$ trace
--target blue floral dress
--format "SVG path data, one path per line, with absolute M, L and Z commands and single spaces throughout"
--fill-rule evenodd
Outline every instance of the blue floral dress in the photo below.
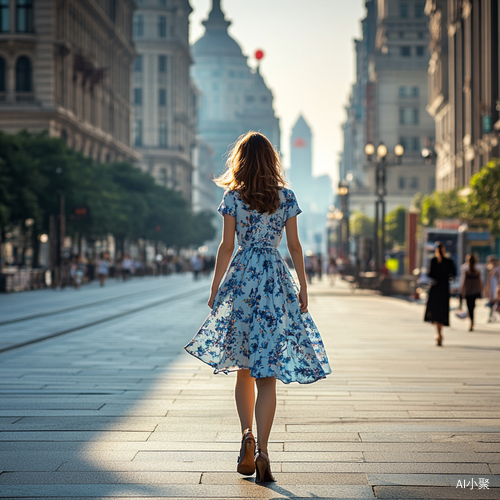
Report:
M 249 368 L 252 378 L 274 377 L 287 384 L 291 382 L 311 383 L 323 378 L 331 372 L 323 342 L 310 314 L 300 312 L 297 287 L 277 248 L 280 244 L 286 221 L 301 213 L 294 194 L 290 189 L 284 188 L 280 191 L 281 204 L 274 214 L 261 214 L 245 205 L 237 191 L 227 191 L 217 211 L 222 215 L 230 215 L 236 219 L 236 231 L 239 248 L 234 256 L 216 297 L 213 310 L 195 336 L 185 347 L 186 351 L 214 368 L 216 373 Z

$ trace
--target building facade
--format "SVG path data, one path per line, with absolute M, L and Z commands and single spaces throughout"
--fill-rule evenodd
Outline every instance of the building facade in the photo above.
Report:
M 189 0 L 141 0 L 134 16 L 133 33 L 137 56 L 134 63 L 132 74 L 132 100 L 134 107 L 133 136 L 133 145 L 141 154 L 140 167 L 151 174 L 160 185 L 181 191 L 185 198 L 191 201 L 192 191 L 193 154 L 196 140 L 196 128 L 198 91 L 191 81 L 189 71 L 192 62 L 189 45 L 189 16 L 192 11 Z
M 397 144 L 401 144 L 405 151 L 402 164 L 388 166 L 386 204 L 389 211 L 401 205 L 409 209 L 415 194 L 432 192 L 435 188 L 435 165 L 431 154 L 426 162 L 422 156 L 424 150 L 432 152 L 434 147 L 434 123 L 426 110 L 427 100 L 428 32 L 428 19 L 424 11 L 424 2 L 412 0 L 381 0 L 377 2 L 370 0 L 366 3 L 367 16 L 363 23 L 363 39 L 356 42 L 357 64 L 357 77 L 347 112 L 347 120 L 344 126 L 344 149 L 340 165 L 340 178 L 351 183 L 351 207 L 364 212 L 371 216 L 374 212 L 375 190 L 374 168 L 367 165 L 364 149 L 367 143 L 386 145 L 390 153 L 388 159 L 389 163 L 395 163 L 391 153 Z
M 0 129 L 10 133 L 25 129 L 32 131 L 49 130 L 50 135 L 64 138 L 70 146 L 99 161 L 138 160 L 138 155 L 130 145 L 130 70 L 134 55 L 132 40 L 132 16 L 135 5 L 133 0 L 0 0 Z
M 438 190 L 446 190 L 468 186 L 473 175 L 493 157 L 500 157 L 498 134 L 500 130 L 500 48 L 499 44 L 500 8 L 497 0 L 427 0 L 426 11 L 430 15 L 431 55 L 429 66 L 429 86 L 430 92 L 427 110 L 435 118 L 437 165 L 436 177 Z
M 201 140 L 213 150 L 215 169 L 210 176 L 209 167 L 201 167 L 205 175 L 199 177 L 200 181 L 211 183 L 213 177 L 220 174 L 224 167 L 228 147 L 236 141 L 239 136 L 251 130 L 261 131 L 279 150 L 280 144 L 280 132 L 279 121 L 274 112 L 273 105 L 273 95 L 265 83 L 259 68 L 251 69 L 239 45 L 227 32 L 231 23 L 225 19 L 219 0 L 213 0 L 212 9 L 207 20 L 203 22 L 206 29 L 205 33 L 192 47 L 194 62 L 192 69 L 192 76 L 201 93 L 199 107 L 198 131 Z M 211 189 L 207 186 L 198 189 L 206 193 Z M 213 210 L 215 205 L 211 203 L 204 208 Z M 220 193 L 214 190 L 214 198 L 218 198 Z

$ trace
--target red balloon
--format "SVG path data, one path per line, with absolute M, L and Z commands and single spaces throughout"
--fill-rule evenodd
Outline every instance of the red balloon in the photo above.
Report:
M 262 50 L 258 50 L 255 52 L 255 56 L 257 60 L 260 60 L 264 58 L 264 52 Z

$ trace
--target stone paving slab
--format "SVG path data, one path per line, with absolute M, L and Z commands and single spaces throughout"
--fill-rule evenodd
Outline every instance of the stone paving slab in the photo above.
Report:
M 383 485 L 421 486 L 451 486 L 455 488 L 460 480 L 462 485 L 464 480 L 472 483 L 472 479 L 478 484 L 480 483 L 479 478 L 486 479 L 490 488 L 500 488 L 500 480 L 500 476 L 490 475 L 471 476 L 465 477 L 464 474 L 418 474 L 367 474 L 369 484 L 374 486 Z M 498 491 L 500 493 L 500 489 Z
M 376 498 L 386 500 L 403 500 L 407 499 L 420 500 L 435 500 L 439 499 L 456 500 L 466 499 L 479 500 L 498 500 L 500 492 L 498 489 L 478 490 L 463 489 L 452 487 L 419 487 L 397 486 L 375 486 Z
M 446 331 L 443 349 L 434 348 L 432 329 L 422 322 L 423 306 L 368 294 L 352 294 L 341 288 L 312 284 L 310 308 L 325 341 L 334 373 L 325 380 L 306 386 L 278 384 L 278 409 L 269 452 L 278 482 L 270 487 L 255 485 L 253 478 L 243 478 L 234 472 L 241 438 L 233 396 L 234 376 L 214 375 L 212 370 L 184 353 L 182 348 L 202 323 L 207 313 L 203 294 L 185 299 L 0 356 L 0 472 L 1 498 L 52 498 L 60 500 L 102 498 L 312 498 L 374 499 L 376 494 L 388 498 L 475 498 L 475 490 L 459 497 L 452 486 L 439 486 L 448 478 L 457 476 L 500 477 L 500 380 L 498 324 L 486 326 L 472 336 L 461 321 Z M 484 321 L 486 309 L 478 307 L 478 323 Z M 190 287 L 190 276 L 182 286 Z

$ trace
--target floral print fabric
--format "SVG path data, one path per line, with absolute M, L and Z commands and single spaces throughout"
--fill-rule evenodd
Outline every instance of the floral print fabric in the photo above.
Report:
M 213 310 L 191 342 L 185 347 L 186 351 L 214 368 L 214 373 L 227 372 L 243 368 L 249 370 L 254 378 L 274 377 L 287 384 L 291 382 L 311 383 L 323 378 L 331 371 L 321 337 L 309 313 L 301 314 L 298 298 L 298 288 L 277 248 L 280 244 L 286 221 L 301 213 L 294 194 L 291 190 L 284 188 L 280 191 L 281 204 L 274 214 L 261 214 L 245 205 L 237 191 L 227 191 L 218 209 L 220 215 L 230 215 L 236 219 L 236 232 L 239 248 L 234 256 L 216 297 Z

